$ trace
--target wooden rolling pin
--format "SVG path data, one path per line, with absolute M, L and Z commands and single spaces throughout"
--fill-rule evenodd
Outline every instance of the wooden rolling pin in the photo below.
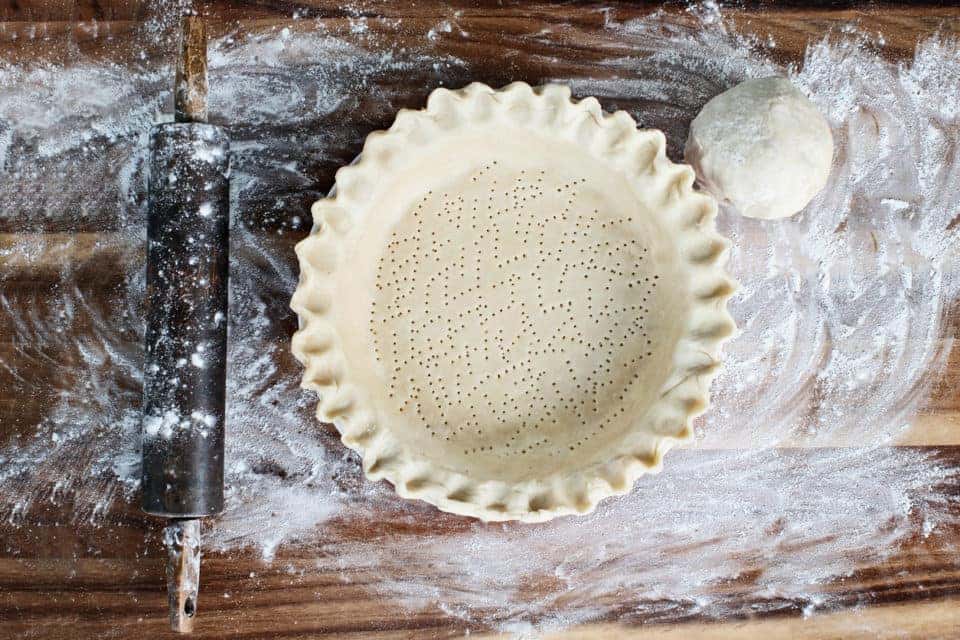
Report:
M 200 553 L 200 518 L 218 514 L 224 509 L 223 492 L 229 236 L 229 141 L 223 129 L 206 123 L 207 74 L 205 28 L 199 16 L 183 18 L 183 40 L 177 67 L 175 94 L 175 122 L 157 125 L 150 136 L 151 155 L 148 200 L 148 235 L 146 292 L 147 316 L 142 435 L 142 509 L 148 513 L 170 519 L 163 536 L 168 551 L 167 584 L 171 627 L 178 632 L 191 632 L 198 602 Z

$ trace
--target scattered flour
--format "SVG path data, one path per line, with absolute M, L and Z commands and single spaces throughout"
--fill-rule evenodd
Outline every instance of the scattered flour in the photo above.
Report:
M 453 26 L 449 20 L 443 20 L 439 24 L 428 31 L 426 36 L 429 41 L 437 41 L 441 36 L 441 34 L 447 34 L 452 32 Z
M 605 502 L 595 514 L 532 526 L 467 522 L 397 498 L 388 486 L 363 480 L 357 459 L 312 418 L 313 398 L 298 389 L 299 372 L 287 347 L 296 322 L 286 304 L 297 280 L 290 235 L 304 232 L 309 203 L 329 187 L 314 176 L 349 161 L 372 126 L 350 115 L 363 100 L 369 112 L 388 114 L 416 104 L 398 86 L 457 85 L 470 80 L 468 64 L 430 51 L 438 33 L 452 33 L 449 21 L 426 33 L 422 52 L 351 43 L 317 30 L 281 30 L 248 39 L 228 37 L 210 46 L 211 120 L 229 127 L 234 156 L 227 454 L 227 513 L 209 529 L 209 544 L 224 550 L 255 546 L 268 561 L 282 556 L 284 545 L 317 548 L 317 570 L 369 570 L 379 577 L 368 585 L 393 605 L 413 610 L 437 606 L 450 617 L 521 633 L 609 616 L 648 621 L 800 609 L 812 613 L 838 604 L 826 585 L 918 536 L 936 544 L 939 527 L 957 526 L 955 487 L 960 470 L 921 450 L 884 448 L 918 413 L 952 346 L 943 326 L 946 310 L 959 298 L 957 201 L 960 196 L 960 45 L 932 37 L 902 66 L 887 62 L 854 30 L 813 44 L 800 68 L 779 69 L 759 44 L 732 33 L 713 3 L 692 10 L 700 25 L 682 27 L 658 14 L 624 24 L 607 15 L 601 78 L 541 78 L 569 83 L 577 95 L 597 95 L 607 108 L 626 108 L 645 125 L 664 129 L 677 160 L 691 119 L 709 98 L 745 78 L 785 72 L 819 105 L 832 125 L 838 149 L 830 185 L 802 215 L 783 222 L 750 221 L 723 211 L 718 224 L 735 241 L 729 268 L 742 284 L 730 306 L 741 332 L 726 348 L 727 367 L 715 384 L 715 406 L 698 427 L 699 451 L 673 451 L 662 474 L 644 478 L 629 496 Z M 146 132 L 169 103 L 170 66 L 123 67 L 81 59 L 66 68 L 0 66 L 0 227 L 24 234 L 0 240 L 0 282 L 21 277 L 35 261 L 61 265 L 36 289 L 0 286 L 0 322 L 6 326 L 14 357 L 0 361 L 2 379 L 43 408 L 40 422 L 24 424 L 14 408 L 0 417 L 19 434 L 0 444 L 0 531 L 27 526 L 42 503 L 53 502 L 79 527 L 99 527 L 115 502 L 135 499 L 138 484 L 143 316 L 144 176 Z M 89 283 L 84 266 L 54 259 L 78 249 L 87 232 L 98 232 L 91 259 L 124 266 L 110 282 Z M 343 521 L 384 523 L 367 542 L 336 534 Z M 784 449 L 780 444 L 858 444 L 858 448 Z M 451 534 L 401 525 L 442 519 Z M 538 41 L 563 43 L 563 29 L 529 34 Z M 159 433 L 182 422 L 175 416 L 146 425 Z M 365 19 L 352 21 L 354 35 L 370 37 Z M 735 581 L 737 595 L 728 598 L 722 585 Z M 54 470 L 75 469 L 66 479 Z

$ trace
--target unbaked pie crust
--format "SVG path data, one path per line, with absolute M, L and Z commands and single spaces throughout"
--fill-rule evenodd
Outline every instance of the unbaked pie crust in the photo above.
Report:
M 431 93 L 425 111 L 402 110 L 389 130 L 369 134 L 359 159 L 338 171 L 334 193 L 313 205 L 314 231 L 296 247 L 302 275 L 290 306 L 299 314 L 300 328 L 293 338 L 293 352 L 305 367 L 303 386 L 319 393 L 318 418 L 337 427 L 345 444 L 362 455 L 364 472 L 371 480 L 388 479 L 402 497 L 422 499 L 445 511 L 491 520 L 543 521 L 559 515 L 588 512 L 604 497 L 627 492 L 640 474 L 659 469 L 664 451 L 691 436 L 691 419 L 706 409 L 710 382 L 719 366 L 719 346 L 735 329 L 724 305 L 735 286 L 722 269 L 728 243 L 714 229 L 715 201 L 692 190 L 693 170 L 666 159 L 664 135 L 657 130 L 639 130 L 627 112 L 604 113 L 594 97 L 572 102 L 569 88 L 514 83 L 498 91 L 481 84 Z

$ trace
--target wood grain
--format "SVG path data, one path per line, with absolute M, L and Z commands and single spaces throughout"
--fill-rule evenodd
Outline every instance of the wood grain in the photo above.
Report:
M 515 78 L 535 82 L 557 76 L 594 78 L 611 72 L 597 62 L 631 51 L 631 43 L 614 41 L 600 33 L 607 20 L 625 21 L 660 9 L 648 3 L 569 4 L 423 1 L 414 3 L 308 1 L 247 3 L 219 1 L 202 3 L 213 35 L 257 33 L 280 27 L 311 28 L 303 19 L 317 20 L 329 34 L 363 45 L 352 23 L 365 16 L 370 36 L 389 47 L 422 46 L 422 34 L 442 19 L 455 17 L 460 30 L 439 36 L 435 50 L 470 61 L 469 76 L 452 72 L 443 79 L 461 83 L 474 79 L 501 85 Z M 17 528 L 0 528 L 0 638 L 168 637 L 159 522 L 144 516 L 122 495 L 114 495 L 96 532 L 70 516 L 73 498 L 50 499 Z M 916 538 L 886 557 L 867 558 L 853 575 L 828 587 L 849 609 L 804 619 L 795 608 L 771 617 L 753 613 L 764 606 L 749 589 L 749 576 L 719 589 L 738 615 L 724 622 L 709 622 L 684 609 L 657 624 L 631 613 L 629 600 L 599 623 L 546 635 L 551 638 L 907 638 L 960 638 L 960 531 L 944 531 L 935 541 Z M 208 554 L 204 559 L 196 638 L 408 638 L 499 637 L 482 627 L 456 621 L 434 607 L 411 613 L 376 595 L 377 572 L 347 575 L 328 551 L 308 546 L 282 551 L 275 564 L 265 564 L 250 553 Z M 121 295 L 114 263 L 142 260 L 142 250 L 132 244 L 112 213 L 67 223 L 40 216 L 0 217 L 0 269 L 3 298 L 10 304 L 36 304 L 38 313 L 47 313 L 44 291 L 59 285 L 88 289 L 95 306 Z M 96 0 L 37 0 L 0 4 L 0 60 L 60 63 L 79 57 L 123 63 L 134 59 L 144 22 L 170 8 L 151 3 Z M 934 33 L 960 35 L 960 9 L 952 6 L 827 3 L 806 7 L 746 3 L 724 11 L 740 31 L 776 43 L 771 51 L 780 61 L 799 62 L 807 45 L 850 22 L 884 36 L 883 54 L 897 60 L 911 55 L 918 40 Z M 242 212 L 242 222 L 254 232 L 273 237 L 279 228 L 288 231 L 273 247 L 291 265 L 293 243 L 306 232 L 274 214 L 276 201 L 285 202 L 288 213 L 306 219 L 308 203 L 331 186 L 335 169 L 358 153 L 364 134 L 388 124 L 394 113 L 385 101 L 366 100 L 357 110 L 337 113 L 335 121 L 310 123 L 319 134 L 333 125 L 348 133 L 308 168 L 315 184 L 271 193 Z M 47 392 L 57 375 L 58 359 L 79 356 L 35 352 L 15 342 L 13 329 L 0 325 L 0 363 L 30 363 L 26 380 L 11 373 L 23 367 L 0 367 L 0 443 L 27 436 L 54 401 Z M 896 443 L 923 447 L 951 467 L 960 463 L 960 351 L 955 350 L 921 417 Z M 337 523 L 333 532 L 340 544 L 379 535 L 410 536 L 411 542 L 428 531 L 456 533 L 466 526 L 461 518 L 439 514 L 425 523 L 349 520 Z M 377 87 L 407 106 L 418 106 L 432 86 L 416 76 L 380 78 Z M 960 333 L 960 307 L 950 309 L 941 338 L 945 350 Z M 665 9 L 663 22 L 689 26 L 695 20 L 682 5 Z M 642 108 L 626 96 L 602 96 L 606 107 Z M 279 344 L 292 332 L 296 321 L 289 315 L 274 334 Z M 137 352 L 140 336 L 131 330 L 118 348 Z M 683 451 L 678 456 L 723 456 L 725 451 Z M 545 28 L 557 34 L 548 40 L 529 37 Z M 430 567 L 410 567 L 412 573 L 429 576 Z M 90 328 L 81 323 L 71 328 L 79 336 Z M 29 251 L 4 251 L 14 245 Z
M 590 625 L 578 630 L 545 634 L 543 640 L 585 640 L 595 638 L 641 640 L 740 640 L 779 638 L 789 638 L 793 640 L 813 640 L 825 638 L 842 638 L 846 640 L 880 640 L 910 638 L 953 638 L 960 627 L 960 600 L 949 598 L 942 601 L 902 604 L 879 608 L 870 608 L 839 614 L 826 614 L 809 620 L 801 617 L 741 621 L 722 624 L 708 624 L 696 627 L 686 626 L 673 627 L 657 626 L 645 628 L 626 628 L 616 625 Z M 480 634 L 478 638 L 493 638 L 498 636 Z

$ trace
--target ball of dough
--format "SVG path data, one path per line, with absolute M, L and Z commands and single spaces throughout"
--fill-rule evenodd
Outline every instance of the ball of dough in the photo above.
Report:
M 766 219 L 786 217 L 804 208 L 826 183 L 832 163 L 833 143 L 830 127 L 813 104 L 785 78 L 769 77 L 744 82 L 710 100 L 692 122 L 685 150 L 685 158 L 694 168 L 703 187 L 719 199 L 729 201 L 745 216 Z

